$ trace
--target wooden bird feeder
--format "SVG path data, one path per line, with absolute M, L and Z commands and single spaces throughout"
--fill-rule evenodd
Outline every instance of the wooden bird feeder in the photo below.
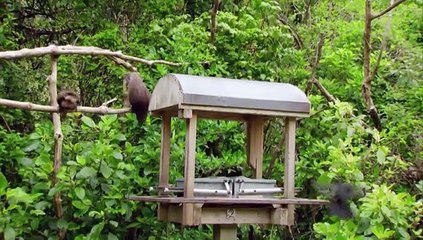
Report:
M 305 94 L 298 88 L 290 84 L 245 80 L 241 80 L 174 74 L 169 74 L 159 80 L 152 94 L 149 109 L 154 116 L 162 117 L 162 128 L 159 189 L 159 196 L 133 196 L 129 199 L 145 202 L 158 202 L 158 220 L 178 223 L 184 226 L 194 226 L 202 224 L 214 224 L 214 239 L 236 239 L 237 224 L 261 224 L 294 225 L 295 205 L 319 205 L 328 203 L 323 200 L 296 198 L 294 190 L 295 162 L 295 142 L 296 120 L 309 116 L 310 104 Z M 247 123 L 247 160 L 254 173 L 254 179 L 240 178 L 233 179 L 227 178 L 219 178 L 195 179 L 196 130 L 198 118 L 243 121 Z M 283 188 L 268 187 L 271 180 L 262 179 L 264 126 L 265 119 L 270 117 L 285 118 L 285 151 Z M 171 117 L 186 118 L 186 131 L 184 177 L 176 188 L 169 184 L 169 170 L 171 121 Z M 200 186 L 212 186 L 213 181 L 221 183 L 219 188 L 212 187 L 208 189 Z M 180 191 L 183 196 L 171 196 L 171 189 Z M 246 189 L 241 186 L 252 182 L 252 188 Z M 279 192 L 283 193 L 282 197 L 275 196 Z

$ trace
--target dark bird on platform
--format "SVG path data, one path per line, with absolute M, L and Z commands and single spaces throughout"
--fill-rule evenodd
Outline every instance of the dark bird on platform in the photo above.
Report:
M 150 94 L 142 79 L 139 74 L 135 72 L 132 72 L 125 75 L 124 78 L 127 84 L 128 90 L 128 98 L 131 105 L 131 111 L 136 114 L 137 118 L 139 122 L 144 123 L 146 119 L 148 113 L 148 109 L 150 98 Z

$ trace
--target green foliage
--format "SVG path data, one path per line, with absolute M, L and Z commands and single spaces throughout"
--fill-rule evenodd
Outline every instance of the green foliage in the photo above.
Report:
M 384 184 L 380 185 L 373 185 L 372 190 L 369 194 L 360 200 L 362 203 L 357 210 L 357 215 L 354 219 L 331 222 L 319 223 L 314 224 L 314 229 L 318 235 L 327 239 L 415 239 L 421 235 L 423 230 L 414 228 L 415 224 L 421 220 L 420 210 L 423 205 L 423 202 L 417 202 L 410 194 L 403 192 L 397 194 Z
M 296 166 L 296 185 L 304 190 L 299 193 L 300 197 L 321 198 L 326 196 L 319 185 L 340 181 L 351 183 L 368 194 L 350 203 L 355 215 L 354 219 L 342 220 L 327 216 L 325 208 L 314 210 L 298 208 L 295 229 L 254 226 L 252 231 L 257 239 L 293 238 L 298 239 L 412 239 L 421 236 L 421 219 L 423 139 L 422 105 L 423 93 L 421 64 L 422 41 L 421 1 L 408 1 L 394 10 L 387 47 L 372 85 L 372 94 L 382 120 L 383 131 L 379 132 L 374 129 L 362 103 L 361 88 L 363 74 L 362 43 L 364 1 L 236 0 L 222 2 L 217 17 L 217 32 L 215 44 L 210 43 L 210 1 L 159 0 L 137 1 L 71 1 L 28 1 L 0 2 L 0 51 L 56 44 L 92 45 L 147 59 L 161 59 L 183 63 L 181 67 L 136 65 L 149 89 L 153 90 L 159 78 L 171 72 L 292 83 L 304 89 L 309 77 L 319 34 L 324 32 L 325 40 L 316 77 L 338 101 L 329 105 L 315 88 L 311 90 L 312 116 L 299 121 L 297 136 L 298 160 Z M 75 113 L 67 114 L 62 125 L 64 137 L 62 166 L 58 175 L 59 184 L 52 188 L 53 129 L 49 115 L 0 107 L 0 235 L 5 239 L 55 239 L 59 228 L 67 229 L 68 239 L 129 239 L 136 235 L 138 239 L 211 239 L 211 226 L 185 229 L 156 221 L 156 204 L 142 204 L 127 200 L 128 195 L 148 195 L 150 187 L 157 184 L 160 152 L 160 118 L 148 117 L 145 125 L 138 124 L 133 114 L 118 116 L 85 116 Z M 246 162 L 244 123 L 202 120 L 198 122 L 196 177 L 232 174 L 235 168 L 250 177 Z M 126 70 L 106 58 L 71 56 L 61 56 L 59 60 L 58 88 L 78 89 L 83 106 L 98 106 L 109 99 L 118 98 L 113 107 L 121 107 L 122 77 Z M 28 60 L 0 61 L 0 97 L 38 103 L 48 103 L 46 77 L 50 72 L 48 58 L 33 58 Z M 264 167 L 268 167 L 271 159 L 277 158 L 271 177 L 283 185 L 283 148 L 280 152 L 275 147 L 282 138 L 283 121 L 272 120 L 266 123 Z M 183 176 L 185 121 L 172 119 L 170 182 Z M 387 17 L 372 21 L 371 62 L 376 64 Z M 56 220 L 52 197 L 61 192 L 64 218 Z M 374 13 L 386 8 L 389 2 L 374 0 Z M 221 152 L 220 157 L 207 154 L 211 144 L 216 144 Z M 245 239 L 249 234 L 249 228 L 243 225 L 238 234 Z

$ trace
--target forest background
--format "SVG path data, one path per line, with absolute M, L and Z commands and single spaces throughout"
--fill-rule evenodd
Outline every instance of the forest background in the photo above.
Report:
M 264 226 L 240 227 L 238 234 L 241 239 L 422 239 L 423 160 L 423 88 L 422 79 L 423 21 L 421 0 L 399 1 L 393 10 L 384 12 L 395 0 L 231 0 L 219 1 L 183 0 L 107 1 L 63 0 L 51 1 L 33 0 L 5 1 L 0 2 L 0 51 L 58 45 L 95 46 L 147 59 L 160 59 L 184 64 L 178 67 L 158 64 L 152 66 L 136 65 L 151 92 L 159 79 L 168 73 L 177 73 L 291 83 L 306 91 L 312 104 L 312 116 L 299 122 L 297 141 L 296 186 L 302 189 L 298 196 L 312 198 L 326 196 L 315 187 L 316 183 L 342 181 L 364 189 L 367 194 L 349 203 L 355 216 L 345 221 L 328 215 L 326 208 L 298 207 L 295 226 L 291 228 Z M 133 114 L 100 116 L 96 114 L 67 114 L 62 125 L 64 135 L 63 162 L 59 175 L 60 183 L 53 187 L 51 180 L 54 139 L 50 114 L 0 107 L 0 239 L 60 239 L 59 229 L 65 230 L 67 239 L 210 239 L 213 233 L 210 226 L 183 229 L 156 220 L 156 204 L 143 204 L 126 200 L 128 194 L 147 194 L 150 186 L 157 184 L 160 149 L 160 119 L 149 117 L 144 125 L 140 125 Z M 98 106 L 109 99 L 119 97 L 112 107 L 122 106 L 122 77 L 127 70 L 102 57 L 60 56 L 59 61 L 58 87 L 75 89 L 80 95 L 82 106 Z M 229 174 L 235 170 L 249 176 L 246 166 L 244 125 L 235 122 L 199 121 L 196 176 L 201 177 Z M 46 78 L 50 73 L 49 59 L 44 57 L 15 60 L 0 60 L 0 98 L 39 103 L 48 103 Z M 266 123 L 264 169 L 274 168 L 264 176 L 281 182 L 283 178 L 283 122 L 272 120 Z M 171 182 L 182 176 L 185 123 L 175 119 L 172 123 L 171 160 Z M 62 192 L 63 218 L 56 219 L 52 196 Z M 210 145 L 217 146 L 218 151 L 210 154 Z

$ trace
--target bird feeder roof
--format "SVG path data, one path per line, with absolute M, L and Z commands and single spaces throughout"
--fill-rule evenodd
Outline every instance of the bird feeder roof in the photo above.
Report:
M 310 110 L 310 103 L 304 92 L 295 86 L 287 83 L 266 82 L 262 81 L 244 80 L 176 74 L 168 74 L 160 79 L 155 88 L 150 99 L 149 110 L 153 113 L 160 113 L 184 109 L 190 109 L 205 112 L 213 112 L 217 114 L 220 112 L 228 114 L 255 115 L 304 117 L 309 116 Z

